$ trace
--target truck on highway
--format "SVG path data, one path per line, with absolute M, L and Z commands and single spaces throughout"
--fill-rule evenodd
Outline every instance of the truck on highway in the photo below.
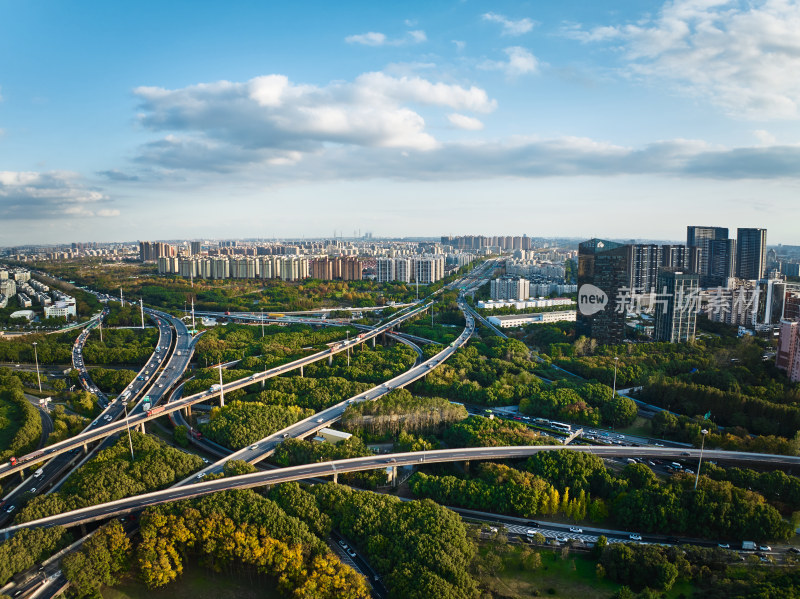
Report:
M 749 551 L 755 551 L 757 547 L 756 543 L 751 541 L 742 541 L 742 550 Z

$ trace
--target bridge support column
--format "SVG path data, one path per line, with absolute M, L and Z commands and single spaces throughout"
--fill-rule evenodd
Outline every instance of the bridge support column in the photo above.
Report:
M 391 476 L 392 486 L 396 488 L 398 485 L 398 475 L 397 466 L 392 466 L 391 469 Z
M 185 409 L 185 417 L 187 418 L 191 418 L 192 414 L 192 408 L 191 406 L 187 406 Z
M 332 366 L 333 356 L 332 354 L 328 356 L 328 365 L 331 366 Z
M 224 397 L 221 393 L 220 396 L 220 408 L 225 407 Z
M 302 378 L 304 375 L 304 371 L 303 366 L 302 364 L 299 368 L 300 372 L 300 377 Z
M 333 482 L 336 484 L 338 484 L 338 472 L 334 472 L 333 475 Z
M 372 347 L 375 348 L 376 346 L 376 337 L 372 337 Z
M 88 454 L 88 445 L 89 444 L 85 443 L 83 445 L 83 450 L 84 454 Z
M 146 434 L 145 425 L 145 423 L 143 422 L 140 427 L 140 431 L 142 434 Z

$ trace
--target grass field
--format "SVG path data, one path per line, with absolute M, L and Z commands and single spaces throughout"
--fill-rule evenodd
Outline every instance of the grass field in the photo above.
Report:
M 160 589 L 148 590 L 145 585 L 132 576 L 113 588 L 103 588 L 101 593 L 102 599 L 272 599 L 277 599 L 284 596 L 274 589 L 274 583 L 265 577 L 241 575 L 216 574 L 194 563 L 187 565 L 182 576 L 176 581 Z
M 609 599 L 622 585 L 609 580 L 597 577 L 596 570 L 597 561 L 583 554 L 571 553 L 566 559 L 562 559 L 560 551 L 541 550 L 542 566 L 534 571 L 523 569 L 520 564 L 520 555 L 524 548 L 520 546 L 514 546 L 509 552 L 502 556 L 502 567 L 492 574 L 484 574 L 478 577 L 487 588 L 501 598 L 518 599 L 539 596 L 586 599 Z M 664 595 L 669 599 L 676 599 L 682 595 L 689 597 L 692 595 L 692 586 L 686 583 L 678 583 Z M 484 546 L 480 548 L 482 556 L 486 554 L 488 548 Z
M 619 428 L 616 432 L 624 434 L 648 438 L 652 436 L 652 430 L 650 424 L 650 420 L 644 418 L 640 416 L 637 416 L 634 422 L 629 427 L 623 428 Z

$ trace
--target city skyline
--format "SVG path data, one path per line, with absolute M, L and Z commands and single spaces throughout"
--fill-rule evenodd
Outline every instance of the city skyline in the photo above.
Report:
M 309 1 L 286 6 L 246 3 L 228 7 L 194 3 L 73 6 L 59 2 L 7 3 L 0 10 L 0 49 L 9 59 L 0 73 L 0 216 L 5 224 L 1 246 L 131 239 L 322 237 L 358 229 L 386 237 L 513 233 L 539 237 L 681 240 L 687 222 L 769 229 L 768 245 L 796 244 L 800 163 L 798 59 L 800 8 L 796 2 L 677 1 L 617 4 L 612 9 L 584 2 L 561 6 L 530 2 L 459 2 L 386 6 L 353 1 L 344 7 Z

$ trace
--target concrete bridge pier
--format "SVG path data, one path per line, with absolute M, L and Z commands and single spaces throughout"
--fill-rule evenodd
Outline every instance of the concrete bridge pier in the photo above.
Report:
M 83 450 L 84 454 L 88 454 L 88 443 L 84 443 L 83 446 Z
M 184 410 L 185 418 L 191 418 L 192 414 L 192 408 L 189 404 Z
M 372 347 L 375 348 L 376 346 L 376 337 L 372 337 Z
M 396 488 L 398 485 L 398 475 L 397 466 L 392 466 L 391 469 L 391 475 L 392 486 Z
M 300 377 L 303 378 L 304 376 L 304 372 L 303 365 L 300 365 L 299 369 L 300 373 Z
M 333 475 L 333 482 L 336 484 L 338 484 L 338 472 L 334 472 Z
M 332 354 L 328 356 L 328 365 L 331 366 L 332 366 L 333 356 Z

